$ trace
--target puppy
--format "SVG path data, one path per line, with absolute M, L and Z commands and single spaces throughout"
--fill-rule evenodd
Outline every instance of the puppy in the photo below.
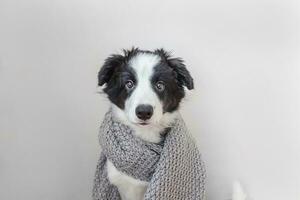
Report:
M 178 115 L 178 111 L 180 103 L 185 94 L 184 86 L 189 90 L 193 89 L 193 80 L 182 59 L 178 58 L 172 58 L 169 53 L 162 49 L 151 51 L 145 51 L 134 48 L 130 50 L 124 50 L 123 55 L 110 55 L 106 60 L 98 75 L 98 85 L 101 86 L 105 84 L 104 91 L 110 100 L 113 114 L 116 119 L 132 128 L 136 136 L 146 141 L 156 143 L 161 141 L 160 133 L 171 124 Z M 112 162 L 107 162 L 108 177 L 111 183 L 118 187 L 122 200 L 142 200 L 148 183 L 140 180 L 135 179 L 117 170 Z

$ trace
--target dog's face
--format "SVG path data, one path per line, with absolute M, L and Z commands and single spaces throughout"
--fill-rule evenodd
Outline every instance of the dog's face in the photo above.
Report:
M 182 61 L 180 58 L 171 58 L 163 49 L 152 51 L 154 52 L 138 50 L 140 49 L 133 49 L 128 51 L 124 51 L 124 55 L 113 55 L 106 59 L 106 60 L 98 75 L 98 85 L 101 86 L 106 84 L 104 91 L 108 96 L 109 100 L 121 110 L 129 122 L 138 126 L 156 125 L 160 123 L 163 117 L 177 110 L 181 100 L 185 96 L 184 88 L 193 89 L 193 80 Z

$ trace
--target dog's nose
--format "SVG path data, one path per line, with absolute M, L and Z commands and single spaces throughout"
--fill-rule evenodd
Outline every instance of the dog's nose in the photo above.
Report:
M 137 106 L 135 112 L 136 112 L 136 116 L 140 119 L 145 120 L 150 119 L 153 113 L 153 107 L 150 105 L 143 105 L 145 104 Z

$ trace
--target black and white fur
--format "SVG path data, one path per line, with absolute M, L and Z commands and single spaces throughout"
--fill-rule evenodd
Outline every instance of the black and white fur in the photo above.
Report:
M 124 50 L 123 54 L 111 55 L 106 60 L 98 75 L 98 86 L 106 85 L 103 90 L 107 95 L 112 104 L 111 105 L 114 116 L 121 122 L 131 127 L 136 135 L 146 141 L 157 143 L 161 140 L 160 134 L 164 129 L 168 127 L 178 114 L 178 109 L 181 101 L 185 94 L 184 86 L 189 90 L 194 89 L 193 80 L 182 59 L 178 58 L 172 58 L 165 50 L 161 49 L 153 51 L 145 51 L 134 48 L 130 50 Z M 117 170 L 112 163 L 108 160 L 108 176 L 111 183 L 117 186 L 123 200 L 142 200 L 148 183 L 133 178 Z

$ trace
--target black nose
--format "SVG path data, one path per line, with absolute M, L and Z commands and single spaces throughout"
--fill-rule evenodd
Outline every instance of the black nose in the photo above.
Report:
M 143 105 L 145 104 L 137 106 L 135 112 L 136 112 L 136 116 L 140 119 L 145 120 L 150 119 L 153 113 L 153 107 L 150 105 Z

